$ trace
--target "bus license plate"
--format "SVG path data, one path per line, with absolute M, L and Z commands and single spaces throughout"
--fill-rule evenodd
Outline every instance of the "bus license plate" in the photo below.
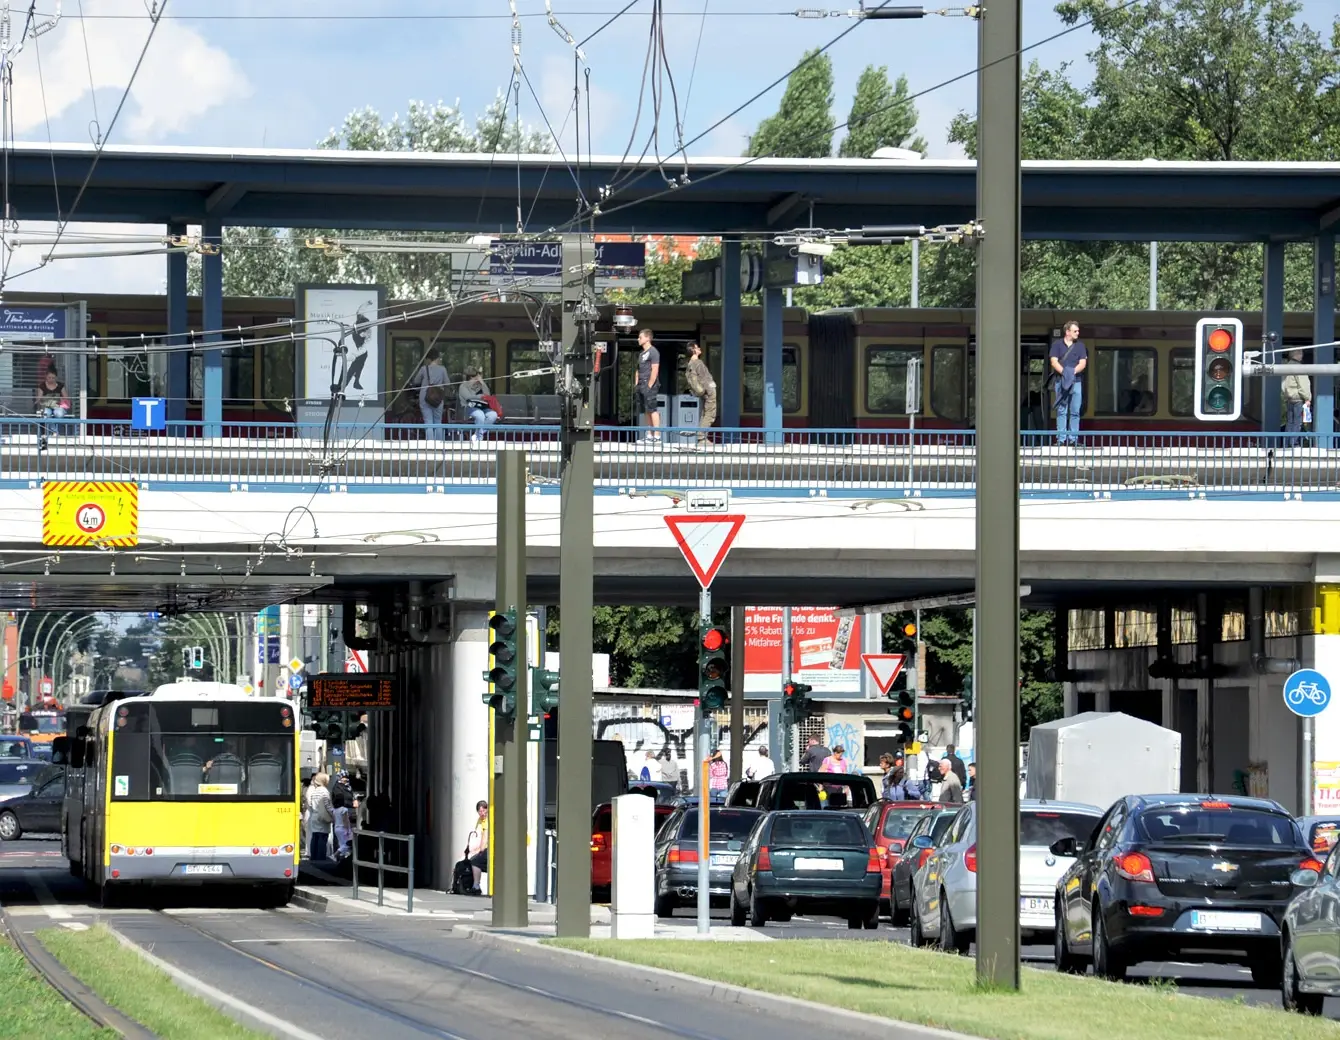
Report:
M 182 871 L 183 875 L 221 875 L 223 872 L 223 865 L 219 864 L 188 864 L 183 866 Z

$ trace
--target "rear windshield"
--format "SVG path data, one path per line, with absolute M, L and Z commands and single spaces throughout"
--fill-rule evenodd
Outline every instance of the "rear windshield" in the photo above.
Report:
M 932 810 L 916 808 L 891 809 L 885 816 L 882 829 L 883 836 L 892 839 L 905 839 L 920 819 Z
M 775 819 L 770 840 L 777 845 L 795 845 L 833 847 L 850 846 L 866 846 L 867 840 L 864 826 L 858 818 L 845 814 L 828 816 L 783 816 Z
M 1021 813 L 1020 826 L 1020 845 L 1048 847 L 1060 839 L 1071 837 L 1079 841 L 1087 841 L 1101 817 L 1082 814 L 1058 812 L 1027 812 Z
M 777 808 L 806 810 L 833 809 L 851 810 L 867 808 L 876 801 L 874 786 L 868 777 L 834 775 L 820 783 L 794 777 L 787 777 L 780 781 L 780 797 Z
M 708 815 L 709 837 L 714 840 L 744 840 L 750 833 L 755 823 L 761 814 L 751 811 L 724 809 L 712 809 Z M 681 823 L 680 834 L 681 839 L 698 836 L 698 811 L 694 809 L 685 812 Z
M 8 784 L 29 783 L 46 767 L 39 763 L 29 760 L 24 762 L 0 761 L 0 784 Z
M 1226 809 L 1208 808 L 1194 804 L 1147 809 L 1138 816 L 1137 833 L 1148 841 L 1158 843 L 1189 842 L 1212 842 L 1217 845 L 1249 847 L 1299 847 L 1303 845 L 1302 833 L 1292 819 L 1279 814 L 1240 806 Z
M 1334 820 L 1312 822 L 1307 837 L 1308 843 L 1316 853 L 1327 853 L 1335 846 L 1340 835 L 1340 821 Z

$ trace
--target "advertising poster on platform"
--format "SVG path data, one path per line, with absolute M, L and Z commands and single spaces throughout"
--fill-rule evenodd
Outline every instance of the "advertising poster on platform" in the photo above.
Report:
M 835 607 L 792 607 L 791 612 L 791 672 L 793 678 L 813 686 L 815 695 L 838 695 L 859 696 L 861 691 L 861 617 L 838 618 Z M 782 664 L 783 607 L 745 607 L 745 693 L 778 692 L 782 681 Z
M 330 400 L 333 385 L 350 402 L 364 401 L 376 406 L 381 401 L 384 333 L 384 327 L 375 323 L 381 316 L 385 293 L 383 288 L 373 285 L 305 285 L 298 288 L 298 314 L 303 323 L 303 356 L 298 366 L 301 387 L 300 398 L 314 400 Z M 335 359 L 339 346 L 344 348 L 343 365 Z
M 1314 796 L 1313 815 L 1330 816 L 1340 815 L 1340 762 L 1326 761 L 1315 761 L 1313 765 L 1314 781 Z

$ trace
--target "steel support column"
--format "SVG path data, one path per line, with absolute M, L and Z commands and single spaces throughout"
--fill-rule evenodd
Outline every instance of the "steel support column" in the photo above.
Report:
M 979 32 L 977 211 L 985 230 L 977 255 L 977 312 L 978 342 L 976 502 L 976 631 L 973 676 L 979 786 L 977 917 L 977 978 L 983 983 L 1015 990 L 1020 984 L 1018 904 L 1019 872 L 1018 740 L 1020 725 L 1018 697 L 1019 651 L 1019 518 L 1018 495 L 1019 393 L 1021 0 L 995 0 L 981 17 Z
M 563 937 L 588 937 L 590 933 L 590 822 L 592 806 L 593 680 L 590 661 L 593 647 L 594 486 L 591 392 L 588 382 L 579 397 L 566 403 L 562 446 L 560 540 L 560 645 L 561 679 L 558 729 L 557 878 L 556 935 Z M 580 336 L 574 310 L 586 292 L 594 290 L 594 244 L 589 236 L 565 235 L 563 240 L 562 337 L 565 354 L 572 352 Z M 565 375 L 570 373 L 573 365 L 565 361 Z
M 1314 320 L 1313 343 L 1327 343 L 1335 340 L 1335 232 L 1324 232 L 1315 238 L 1314 285 Z M 1313 430 L 1320 446 L 1330 448 L 1333 442 L 1335 408 L 1333 376 L 1316 376 L 1313 385 Z M 1313 352 L 1312 361 L 1330 364 L 1335 362 L 1335 347 L 1326 347 Z
M 495 731 L 494 768 L 502 773 L 495 781 L 495 790 L 500 792 L 499 804 L 494 806 L 494 864 L 492 922 L 495 927 L 524 927 L 528 925 L 527 796 L 527 749 L 529 702 L 529 651 L 527 646 L 526 533 L 525 507 L 526 471 L 524 454 L 517 449 L 497 452 L 497 519 L 496 542 L 497 568 L 496 611 L 515 611 L 517 658 L 516 713 L 511 721 L 500 719 Z
M 726 241 L 722 243 L 721 264 L 722 305 L 721 314 L 721 360 L 719 378 L 720 425 L 726 429 L 739 429 L 741 416 L 743 355 L 741 337 L 741 249 L 739 241 Z
M 166 256 L 167 323 L 168 343 L 180 348 L 187 343 L 188 309 L 188 276 L 187 253 L 174 251 Z M 166 416 L 169 422 L 185 420 L 187 401 L 190 395 L 190 356 L 183 348 L 170 353 L 167 359 Z M 186 235 L 187 227 L 183 224 L 170 224 L 167 229 L 169 236 Z
M 1277 347 L 1284 347 L 1284 291 L 1285 243 L 1281 241 L 1266 241 L 1263 248 L 1264 257 L 1262 291 L 1263 295 L 1262 328 L 1265 333 L 1275 332 L 1278 338 Z M 1278 433 L 1282 425 L 1280 397 L 1280 379 L 1276 377 L 1262 377 L 1260 382 L 1261 388 L 1261 420 L 1263 432 Z M 1275 356 L 1274 361 L 1278 362 L 1283 359 Z
M 782 288 L 763 289 L 763 392 L 762 396 L 763 428 L 769 431 L 780 431 L 783 426 L 783 314 L 784 296 Z M 780 436 L 774 440 L 780 442 Z
M 222 257 L 221 252 L 206 252 L 202 257 L 202 324 L 205 331 L 204 339 L 206 343 L 203 360 L 202 417 L 204 425 L 204 435 L 208 437 L 222 437 L 223 375 L 222 350 L 216 345 L 220 341 L 223 322 L 223 280 Z M 207 219 L 202 226 L 202 240 L 212 245 L 222 245 L 222 223 L 216 219 Z

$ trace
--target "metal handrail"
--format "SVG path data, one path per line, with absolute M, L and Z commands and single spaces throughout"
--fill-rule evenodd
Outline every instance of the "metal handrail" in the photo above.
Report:
M 407 875 L 407 913 L 413 913 L 415 845 L 414 834 L 403 835 L 384 832 L 355 829 L 353 833 L 352 852 L 352 897 L 356 902 L 359 898 L 359 870 L 361 866 L 377 868 L 377 905 L 381 908 L 384 904 L 384 876 L 387 872 Z M 385 840 L 407 842 L 407 866 L 403 867 L 385 863 Z M 377 837 L 377 859 L 375 863 L 358 860 L 359 837 Z

